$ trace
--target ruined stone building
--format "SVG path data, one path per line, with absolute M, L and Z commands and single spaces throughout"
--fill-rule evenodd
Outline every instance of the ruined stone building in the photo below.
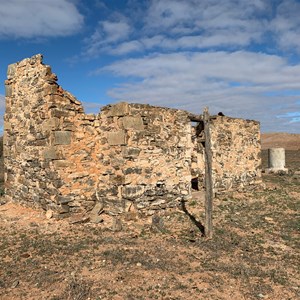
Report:
M 50 66 L 42 64 L 42 55 L 37 55 L 8 66 L 7 79 L 5 83 L 6 91 L 6 106 L 4 131 L 5 193 L 8 199 L 47 209 L 52 209 L 60 213 L 89 211 L 98 201 L 103 203 L 105 211 L 113 215 L 120 214 L 130 207 L 148 215 L 152 214 L 157 210 L 176 206 L 182 200 L 188 199 L 191 194 L 192 182 L 202 189 L 204 170 L 204 151 L 203 126 L 200 115 L 196 126 L 193 122 L 194 118 L 186 111 L 140 104 L 131 104 L 123 102 L 103 107 L 99 114 L 85 114 L 82 104 L 73 96 L 57 84 L 57 76 L 51 72 Z M 214 191 L 219 192 L 248 186 L 259 182 L 261 177 L 260 140 L 259 122 L 232 118 L 225 116 L 213 116 L 211 120 L 211 140 L 213 156 L 213 173 Z

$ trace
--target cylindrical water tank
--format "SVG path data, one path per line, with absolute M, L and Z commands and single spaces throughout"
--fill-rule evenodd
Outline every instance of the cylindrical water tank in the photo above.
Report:
M 285 149 L 283 148 L 271 148 L 269 149 L 268 150 L 268 167 L 267 171 L 270 172 L 275 172 L 275 173 L 279 171 L 287 172 L 289 170 L 285 168 Z
M 283 148 L 270 148 L 272 149 L 268 149 L 268 166 L 269 168 L 280 169 L 284 169 L 285 167 L 285 149 Z

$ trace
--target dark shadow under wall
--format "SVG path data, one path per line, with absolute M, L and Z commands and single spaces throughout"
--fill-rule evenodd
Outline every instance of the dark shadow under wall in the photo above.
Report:
M 196 217 L 192 215 L 187 209 L 185 205 L 185 201 L 181 201 L 181 208 L 184 213 L 188 216 L 193 223 L 198 228 L 202 235 L 203 237 L 205 233 L 205 229 L 202 223 L 195 218 Z

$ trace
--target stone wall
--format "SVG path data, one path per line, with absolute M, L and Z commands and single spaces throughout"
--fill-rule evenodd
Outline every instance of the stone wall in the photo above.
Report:
M 213 170 L 214 188 L 216 192 L 220 192 L 235 189 L 239 189 L 262 182 L 261 181 L 261 157 L 260 134 L 260 127 L 259 122 L 248 120 L 231 118 L 224 116 L 218 116 L 211 120 L 211 140 L 213 156 L 213 162 L 212 166 Z
M 191 134 L 191 127 L 187 112 L 138 104 L 121 103 L 103 108 L 99 115 L 85 115 L 82 106 L 71 94 L 63 90 L 56 82 L 57 78 L 51 71 L 50 67 L 42 64 L 42 57 L 39 55 L 8 67 L 8 77 L 6 87 L 5 137 L 6 195 L 10 199 L 54 209 L 63 212 L 89 210 L 98 202 L 102 202 L 106 210 L 113 214 L 122 213 L 129 205 L 151 214 L 157 209 L 174 206 L 182 199 L 190 196 Z
M 61 213 L 89 211 L 98 203 L 108 214 L 115 215 L 134 209 L 149 215 L 160 209 L 177 206 L 180 201 L 188 199 L 191 195 L 191 178 L 198 180 L 198 188 L 203 187 L 204 165 L 204 142 L 202 122 L 193 127 L 190 120 L 190 114 L 185 111 L 139 104 L 120 103 L 106 106 L 96 115 L 85 114 L 81 103 L 73 96 L 58 85 L 56 77 L 49 66 L 43 64 L 41 54 L 8 66 L 8 78 L 6 82 L 6 102 L 4 142 L 5 177 L 6 195 L 8 199 L 57 211 Z M 260 164 L 259 123 L 225 117 L 217 117 L 212 120 L 212 137 L 214 157 L 214 174 L 215 190 L 225 190 L 254 183 L 260 178 L 259 168 Z
M 56 162 L 64 157 L 64 149 L 70 144 L 71 130 L 67 130 L 68 120 L 83 113 L 82 104 L 56 84 L 57 77 L 51 71 L 50 67 L 42 64 L 42 56 L 38 55 L 9 66 L 7 73 L 8 78 L 5 83 L 6 93 L 6 109 L 4 119 L 4 155 L 6 198 L 37 206 L 41 206 L 45 208 L 56 208 L 60 200 L 59 190 L 64 184 L 56 168 Z

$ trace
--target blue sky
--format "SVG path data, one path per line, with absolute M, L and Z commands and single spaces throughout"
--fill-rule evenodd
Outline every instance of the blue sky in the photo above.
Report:
M 300 134 L 300 0 L 151 0 L 145 1 L 127 0 L 0 0 L 0 81 L 5 82 L 7 65 L 39 53 L 44 54 L 44 63 L 52 66 L 53 72 L 57 74 L 59 84 L 83 102 L 86 112 L 97 113 L 102 105 L 119 101 L 143 103 L 185 109 L 195 113 L 201 113 L 206 105 L 213 114 L 222 111 L 225 115 L 260 120 L 263 132 L 275 132 L 282 131 Z M 4 83 L 0 87 L 0 115 L 4 110 Z

